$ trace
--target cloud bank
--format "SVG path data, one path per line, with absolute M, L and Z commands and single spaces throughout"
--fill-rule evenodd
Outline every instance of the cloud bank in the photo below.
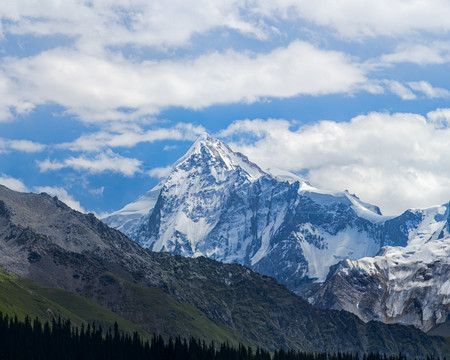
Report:
M 232 143 L 232 148 L 245 154 L 253 161 L 265 167 L 274 167 L 305 173 L 313 185 L 327 189 L 343 190 L 347 189 L 364 200 L 380 206 L 385 214 L 397 214 L 411 207 L 425 207 L 450 201 L 450 146 L 449 109 L 440 109 L 430 113 L 425 117 L 416 114 L 400 113 L 371 113 L 353 118 L 348 122 L 322 121 L 313 125 L 306 125 L 296 128 L 294 123 L 284 120 L 244 120 L 235 122 L 218 135 L 241 140 Z M 247 142 L 249 135 L 258 139 L 254 142 Z
M 215 1 L 199 0 L 195 1 L 185 0 L 119 0 L 112 2 L 93 0 L 86 2 L 67 0 L 63 2 L 48 0 L 32 3 L 25 0 L 3 3 L 0 16 L 4 20 L 2 33 L 23 34 L 30 33 L 45 36 L 59 34 L 76 39 L 87 48 L 93 48 L 94 44 L 104 46 L 131 44 L 143 46 L 184 46 L 194 34 L 207 32 L 215 28 L 224 28 L 234 30 L 246 35 L 261 38 L 267 37 L 276 30 L 280 20 L 300 20 L 320 26 L 332 29 L 338 36 L 351 39 L 378 36 L 396 36 L 414 33 L 418 31 L 435 32 L 450 31 L 450 24 L 447 17 L 450 12 L 450 4 L 444 0 L 409 0 L 367 0 L 363 2 L 356 0 L 274 0 L 254 0 L 250 1 L 226 0 Z
M 201 109 L 212 105 L 245 102 L 251 103 L 267 97 L 285 98 L 300 95 L 319 95 L 351 92 L 355 88 L 366 81 L 365 71 L 360 64 L 341 52 L 324 50 L 302 41 L 294 41 L 286 47 L 280 47 L 266 53 L 240 53 L 232 50 L 202 55 L 192 60 L 172 60 L 131 62 L 121 56 L 110 53 L 102 57 L 89 55 L 66 49 L 53 49 L 25 59 L 11 58 L 4 60 L 1 68 L 10 78 L 14 86 L 3 88 L 4 98 L 0 97 L 0 108 L 16 109 L 19 104 L 40 105 L 50 103 L 59 104 L 86 121 L 118 120 L 137 119 L 143 116 L 157 114 L 162 110 L 174 106 L 193 109 Z

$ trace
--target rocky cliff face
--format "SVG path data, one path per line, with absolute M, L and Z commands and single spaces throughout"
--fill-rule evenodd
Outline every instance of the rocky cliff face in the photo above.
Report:
M 357 261 L 345 260 L 334 267 L 321 287 L 309 300 L 317 306 L 351 311 L 366 321 L 374 319 L 389 323 L 413 324 L 426 331 L 447 321 L 450 313 L 450 255 L 449 216 L 449 204 L 422 210 L 409 211 L 402 216 L 412 219 L 420 219 L 419 223 L 412 221 L 408 230 L 409 240 L 405 247 L 386 247 L 374 258 L 363 258 Z

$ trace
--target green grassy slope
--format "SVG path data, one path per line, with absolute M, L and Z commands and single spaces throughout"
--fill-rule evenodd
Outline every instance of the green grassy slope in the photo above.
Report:
M 94 302 L 74 293 L 55 288 L 41 286 L 29 280 L 7 272 L 0 267 L 0 311 L 11 316 L 17 315 L 21 321 L 27 315 L 33 318 L 37 316 L 44 321 L 60 316 L 71 320 L 73 324 L 80 326 L 84 323 L 95 323 L 106 329 L 117 322 L 121 330 L 131 333 L 137 331 L 145 338 L 150 338 L 151 334 L 157 333 L 167 337 L 177 334 L 221 342 L 229 341 L 233 345 L 238 344 L 238 339 L 231 328 L 217 326 L 196 308 L 188 304 L 172 299 L 160 289 L 143 287 L 123 280 L 124 291 L 122 304 L 126 304 L 126 309 L 122 309 L 121 313 L 127 318 L 139 318 L 139 324 L 146 324 L 141 327 Z
M 32 318 L 37 316 L 44 321 L 60 316 L 63 318 L 70 319 L 72 323 L 79 326 L 83 323 L 94 322 L 106 329 L 111 326 L 116 322 L 122 330 L 129 332 L 139 331 L 144 336 L 148 337 L 151 335 L 144 331 L 129 321 L 93 302 L 78 295 L 63 290 L 44 287 L 37 284 L 31 281 L 9 273 L 0 267 L 0 311 L 4 314 L 11 316 L 17 315 L 20 320 L 24 319 L 26 315 Z

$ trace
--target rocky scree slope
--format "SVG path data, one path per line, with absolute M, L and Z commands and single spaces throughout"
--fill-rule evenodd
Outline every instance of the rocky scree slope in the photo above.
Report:
M 425 354 L 446 355 L 450 353 L 446 341 L 438 337 L 429 337 L 415 328 L 371 322 L 365 324 L 351 313 L 315 308 L 272 279 L 254 272 L 237 264 L 224 264 L 202 257 L 193 259 L 148 251 L 117 231 L 108 227 L 92 215 L 84 215 L 71 209 L 57 199 L 44 194 L 21 194 L 0 186 L 0 265 L 17 274 L 46 286 L 52 286 L 77 293 L 102 305 L 149 332 L 158 331 L 166 335 L 198 336 L 219 341 L 227 340 L 272 349 L 282 347 L 312 351 L 378 351 L 390 353 L 401 352 L 412 356 Z

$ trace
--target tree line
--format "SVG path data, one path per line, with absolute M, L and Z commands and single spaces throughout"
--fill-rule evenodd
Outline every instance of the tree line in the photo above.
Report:
M 120 331 L 117 324 L 105 331 L 101 327 L 94 324 L 80 327 L 72 326 L 70 320 L 53 319 L 49 324 L 48 320 L 43 325 L 38 318 L 31 320 L 27 315 L 24 321 L 19 321 L 16 315 L 12 318 L 0 313 L 0 359 L 10 360 L 33 359 L 56 360 L 60 359 L 71 360 L 117 360 L 121 359 L 146 360 L 407 360 L 404 355 L 389 356 L 377 354 L 364 354 L 361 359 L 358 354 L 342 353 L 309 353 L 279 349 L 272 354 L 265 350 L 260 348 L 253 349 L 240 344 L 236 347 L 223 343 L 218 345 L 193 338 L 185 339 L 178 337 L 165 341 L 161 335 L 154 335 L 150 341 L 144 341 L 136 331 L 132 335 Z M 430 357 L 426 360 L 438 360 Z

